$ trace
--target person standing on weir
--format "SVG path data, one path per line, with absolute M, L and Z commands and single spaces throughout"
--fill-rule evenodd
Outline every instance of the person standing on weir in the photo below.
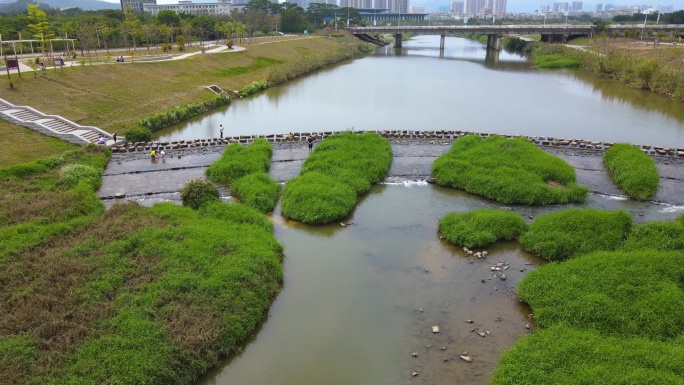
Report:
M 312 151 L 313 143 L 314 139 L 312 135 L 309 135 L 306 140 L 308 144 L 308 149 L 310 154 Z
M 223 138 L 223 131 L 224 129 L 221 123 L 220 128 L 220 138 Z

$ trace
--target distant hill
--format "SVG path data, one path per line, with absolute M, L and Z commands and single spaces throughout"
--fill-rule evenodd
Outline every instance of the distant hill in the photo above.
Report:
M 34 1 L 18 0 L 14 2 L 0 2 L 0 13 L 22 13 L 26 12 L 26 4 L 36 2 L 46 5 L 52 8 L 64 9 L 71 8 L 79 8 L 86 11 L 102 10 L 107 9 L 120 9 L 120 4 L 96 0 L 44 0 Z

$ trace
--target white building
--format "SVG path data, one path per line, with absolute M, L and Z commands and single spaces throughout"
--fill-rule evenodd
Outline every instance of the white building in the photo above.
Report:
M 181 0 L 176 4 L 169 4 L 143 3 L 143 11 L 156 16 L 161 10 L 171 10 L 177 13 L 184 13 L 200 15 L 228 15 L 232 12 L 238 11 L 245 6 L 243 5 L 232 5 L 230 0 L 219 0 L 218 2 L 208 3 L 194 3 L 188 0 Z

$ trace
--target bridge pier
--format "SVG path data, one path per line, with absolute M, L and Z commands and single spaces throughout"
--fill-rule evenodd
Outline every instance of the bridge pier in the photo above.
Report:
M 402 46 L 402 34 L 400 33 L 396 33 L 394 34 L 394 38 L 393 47 L 396 48 L 401 48 Z
M 501 35 L 499 34 L 488 34 L 487 47 L 489 49 L 493 49 L 499 51 L 501 50 Z
M 444 53 L 443 52 L 445 48 L 445 34 L 441 34 L 440 43 L 440 52 Z

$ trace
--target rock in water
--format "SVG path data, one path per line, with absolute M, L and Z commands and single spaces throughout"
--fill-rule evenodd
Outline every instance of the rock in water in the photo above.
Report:
M 472 357 L 466 355 L 462 355 L 461 354 L 460 359 L 467 362 L 471 362 L 473 361 Z
M 439 333 L 439 327 L 437 326 L 432 326 L 432 332 L 435 333 Z

